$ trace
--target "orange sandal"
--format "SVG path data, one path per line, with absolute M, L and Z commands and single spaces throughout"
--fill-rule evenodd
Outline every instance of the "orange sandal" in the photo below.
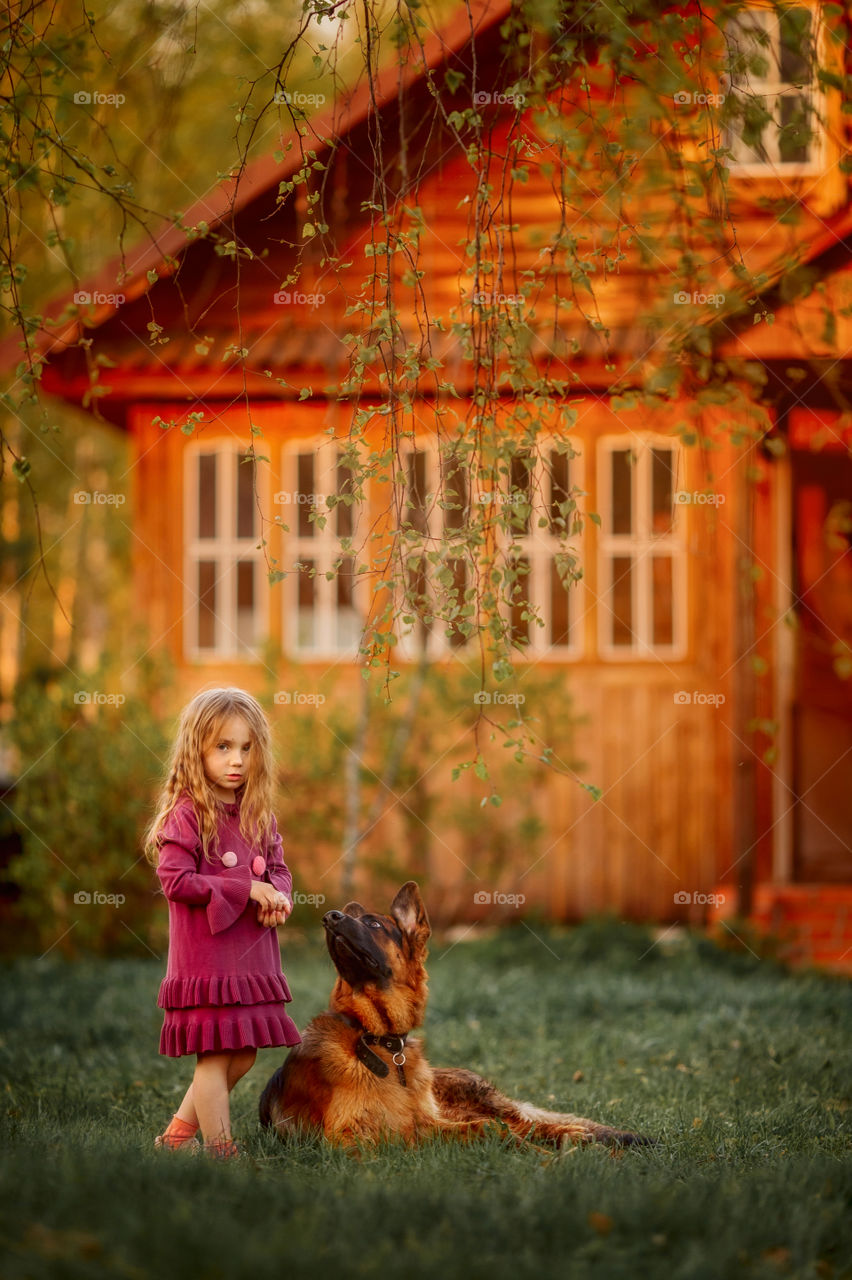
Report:
M 163 1134 L 157 1136 L 154 1141 L 154 1148 L 170 1150 L 186 1149 L 190 1151 L 197 1151 L 200 1145 L 195 1136 L 196 1130 L 189 1122 L 180 1119 L 175 1114 Z

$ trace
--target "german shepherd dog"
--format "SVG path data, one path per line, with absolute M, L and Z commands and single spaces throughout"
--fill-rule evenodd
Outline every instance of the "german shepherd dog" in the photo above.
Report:
M 337 973 L 328 1009 L 310 1021 L 301 1043 L 293 1048 L 267 1084 L 260 1102 L 260 1121 L 279 1133 L 316 1132 L 335 1142 L 353 1145 L 396 1136 L 412 1143 L 433 1134 L 470 1138 L 488 1130 L 510 1132 L 518 1139 L 554 1145 L 597 1142 L 617 1147 L 649 1141 L 640 1136 L 568 1114 L 555 1113 L 507 1098 L 481 1077 L 463 1068 L 433 1069 L 427 1062 L 420 1042 L 409 1035 L 423 1020 L 427 998 L 426 946 L 431 930 L 417 885 L 410 881 L 397 892 L 388 915 L 371 913 L 355 901 L 322 917 L 328 948 Z

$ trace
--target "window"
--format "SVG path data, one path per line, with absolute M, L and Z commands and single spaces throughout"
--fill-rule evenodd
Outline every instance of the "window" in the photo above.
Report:
M 579 459 L 549 443 L 535 455 L 519 453 L 511 460 L 509 480 L 510 520 L 512 532 L 511 555 L 518 573 L 511 590 L 511 629 L 513 641 L 531 655 L 561 657 L 575 656 L 581 648 L 580 623 L 580 568 Z
M 740 15 L 728 28 L 729 71 L 728 88 L 737 117 L 726 130 L 726 144 L 731 151 L 733 171 L 758 173 L 776 170 L 788 173 L 811 171 L 819 165 L 821 142 L 817 114 L 817 98 L 813 82 L 814 12 L 803 6 L 791 6 L 780 11 L 757 9 Z
M 570 538 L 579 539 L 577 493 L 579 460 L 548 443 L 535 455 L 518 453 L 509 464 L 509 473 L 501 491 L 471 493 L 466 465 L 448 453 L 440 458 L 437 448 L 411 449 L 402 459 L 406 474 L 406 507 L 401 518 L 414 534 L 404 555 L 407 593 L 400 626 L 402 654 L 412 659 L 424 650 L 432 658 L 463 648 L 469 642 L 463 627 L 470 603 L 465 599 L 471 587 L 470 554 L 462 537 L 471 519 L 471 504 L 499 503 L 511 510 L 507 527 L 500 532 L 508 562 L 518 575 L 508 589 L 509 624 L 513 641 L 529 656 L 573 657 L 580 651 L 580 589 L 573 577 L 579 569 L 579 548 L 573 550 Z M 436 556 L 441 536 L 446 544 L 442 560 Z M 433 617 L 440 596 L 443 620 Z
M 601 523 L 599 538 L 599 636 L 601 652 L 606 657 L 682 657 L 686 636 L 686 570 L 683 521 L 676 495 L 681 450 L 670 441 L 650 437 L 640 442 L 632 437 L 607 437 L 599 443 L 599 499 Z
M 364 588 L 358 581 L 354 545 L 360 518 L 360 504 L 354 501 L 351 475 L 341 451 L 326 440 L 311 447 L 304 444 L 285 452 L 283 473 L 288 487 L 276 495 L 276 510 L 288 528 L 286 560 L 289 566 L 299 566 L 284 580 L 285 644 L 290 653 L 303 656 L 357 656 L 365 618 L 361 604 Z
M 260 520 L 256 495 L 256 465 L 247 452 L 230 445 L 187 449 L 185 464 L 186 499 L 185 648 L 188 657 L 255 657 L 263 636 L 262 620 L 265 616 L 265 578 L 260 539 Z
M 401 461 L 405 476 L 401 517 L 400 567 L 403 584 L 397 604 L 397 629 L 402 657 L 413 659 L 425 653 L 432 658 L 463 648 L 468 642 L 463 626 L 469 575 L 469 562 L 463 536 L 468 525 L 470 496 L 467 474 L 462 463 L 449 452 L 440 457 L 435 447 L 418 447 L 404 451 Z M 450 548 L 441 561 L 437 551 L 442 539 Z M 443 620 L 433 616 L 436 608 L 447 615 Z

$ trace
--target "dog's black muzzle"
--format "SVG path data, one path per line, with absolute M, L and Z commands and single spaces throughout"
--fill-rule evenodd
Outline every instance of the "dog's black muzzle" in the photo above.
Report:
M 322 922 L 326 932 L 326 940 L 330 956 L 340 976 L 353 987 L 362 986 L 369 981 L 384 984 L 390 977 L 392 972 L 383 948 L 378 942 L 376 933 L 361 921 L 338 910 L 331 910 L 323 916 Z

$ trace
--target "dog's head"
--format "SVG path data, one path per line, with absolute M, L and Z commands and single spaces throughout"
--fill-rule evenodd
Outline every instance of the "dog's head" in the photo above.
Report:
M 323 918 L 329 952 L 339 976 L 332 999 L 332 1007 L 342 1007 L 354 997 L 360 1005 L 362 998 L 392 1014 L 391 1022 L 409 1019 L 408 1026 L 414 1026 L 425 1002 L 426 977 L 425 970 L 426 945 L 431 931 L 426 911 L 417 884 L 410 880 L 397 892 L 387 915 L 368 911 L 358 902 L 350 902 L 341 910 L 328 911 Z

